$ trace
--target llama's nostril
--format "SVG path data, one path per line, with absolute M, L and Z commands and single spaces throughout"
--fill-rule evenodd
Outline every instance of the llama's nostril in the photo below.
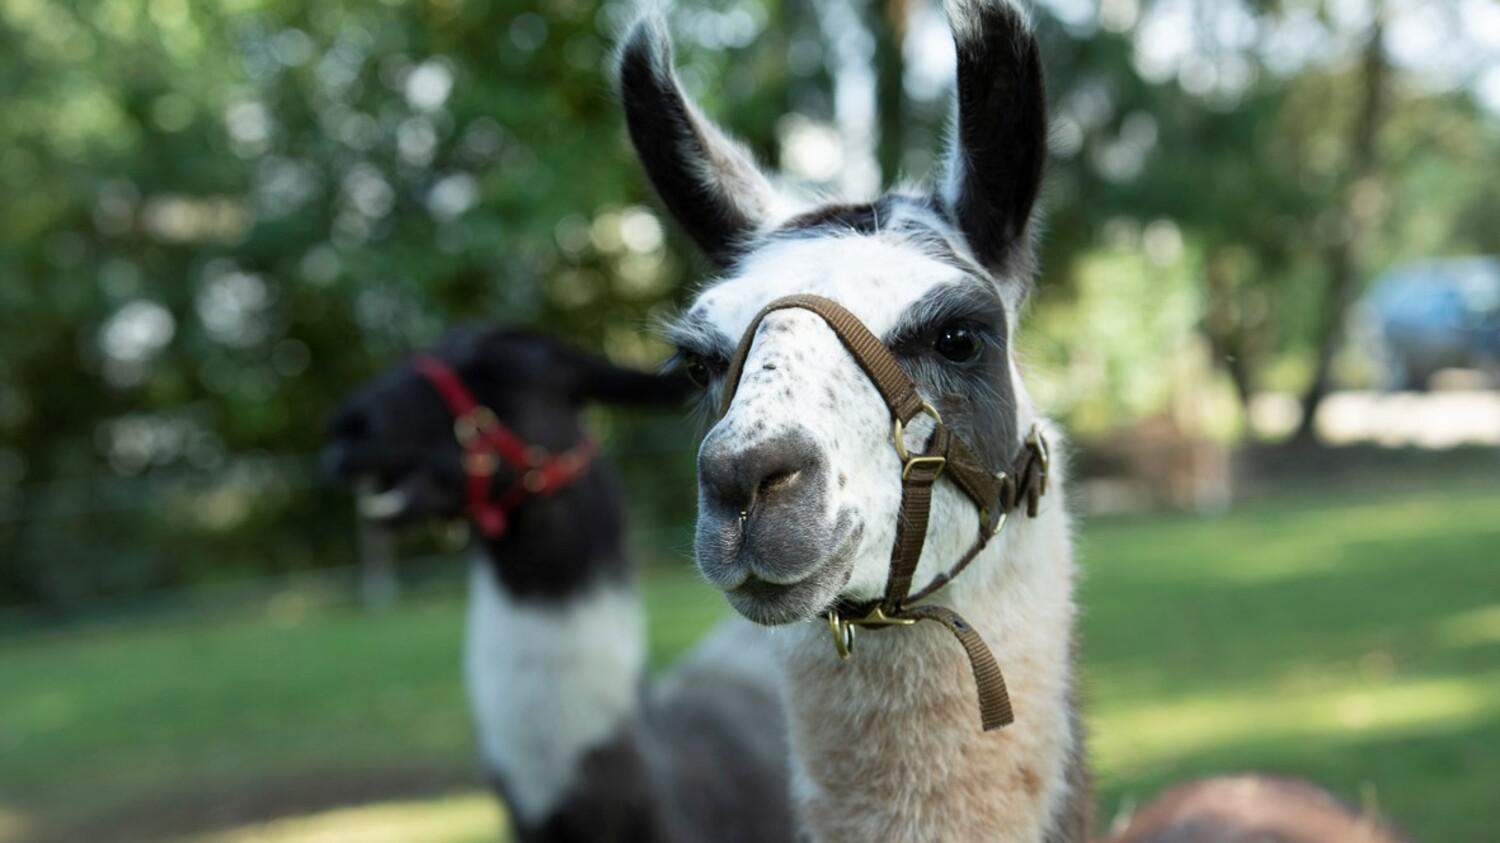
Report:
M 802 473 L 800 469 L 773 473 L 762 480 L 756 492 L 756 498 L 762 501 L 766 500 L 794 486 Z
M 727 517 L 741 515 L 741 521 L 749 520 L 761 509 L 797 498 L 810 484 L 816 485 L 812 479 L 822 468 L 821 454 L 810 437 L 803 431 L 793 431 L 740 449 L 728 438 L 707 441 L 699 459 L 700 479 L 706 502 Z

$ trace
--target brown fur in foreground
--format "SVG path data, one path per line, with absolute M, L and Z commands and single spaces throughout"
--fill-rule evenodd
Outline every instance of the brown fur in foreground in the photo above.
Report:
M 1247 775 L 1196 780 L 1173 788 L 1151 802 L 1129 819 L 1123 830 L 1111 838 L 1111 843 L 1406 843 L 1407 837 L 1376 817 L 1365 816 L 1315 785 L 1295 779 Z

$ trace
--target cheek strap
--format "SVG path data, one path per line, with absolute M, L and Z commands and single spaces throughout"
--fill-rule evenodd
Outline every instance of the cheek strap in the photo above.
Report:
M 761 322 L 773 311 L 796 308 L 810 311 L 825 321 L 876 388 L 892 414 L 892 443 L 902 463 L 900 514 L 884 596 L 880 600 L 840 604 L 826 614 L 837 652 L 845 660 L 851 655 L 856 626 L 873 629 L 932 621 L 943 625 L 965 649 L 975 679 L 983 730 L 988 731 L 1010 724 L 1015 718 L 999 665 L 978 632 L 949 607 L 916 604 L 956 577 L 1004 526 L 1008 515 L 1025 500 L 1027 515 L 1035 517 L 1046 488 L 1051 455 L 1040 429 L 1034 426 L 1017 454 L 1002 471 L 990 471 L 964 441 L 945 426 L 938 411 L 924 399 L 888 347 L 848 310 L 830 299 L 801 293 L 772 301 L 750 322 L 729 365 L 718 416 L 728 413 Z M 975 504 L 980 520 L 977 540 L 959 561 L 912 595 L 911 586 L 925 541 L 934 485 L 945 475 Z M 906 426 L 922 413 L 930 417 L 934 425 L 921 452 L 910 452 L 905 442 Z

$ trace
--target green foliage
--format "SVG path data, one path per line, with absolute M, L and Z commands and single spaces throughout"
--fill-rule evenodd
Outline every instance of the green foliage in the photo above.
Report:
M 536 9 L 528 3 L 197 3 L 180 0 L 54 4 L 17 0 L 0 10 L 0 79 L 21 81 L 0 88 L 0 370 L 0 602 L 73 606 L 99 597 L 228 576 L 292 570 L 347 561 L 346 495 L 319 485 L 311 463 L 333 404 L 353 386 L 455 323 L 474 319 L 534 323 L 628 363 L 653 366 L 667 353 L 642 330 L 680 290 L 688 249 L 667 247 L 627 143 L 607 70 L 614 34 L 633 13 L 630 3 L 571 0 Z M 795 78 L 779 58 L 806 23 L 773 1 L 749 7 L 726 3 L 680 14 L 683 75 L 762 153 L 774 149 L 774 119 L 826 83 L 817 71 Z M 640 423 L 615 426 L 626 451 L 654 438 Z M 680 473 L 659 504 L 681 510 L 691 474 Z

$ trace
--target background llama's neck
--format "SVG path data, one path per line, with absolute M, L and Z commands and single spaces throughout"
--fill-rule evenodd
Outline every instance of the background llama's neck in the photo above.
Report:
M 611 494 L 612 478 L 597 468 L 558 498 L 522 507 L 503 541 L 481 543 L 471 566 L 465 657 L 466 682 L 483 764 L 511 810 L 524 839 L 547 839 L 544 829 L 563 820 L 581 798 L 580 787 L 609 790 L 611 777 L 638 777 L 635 748 L 628 734 L 638 711 L 646 651 L 643 612 L 623 546 L 618 493 Z
M 807 624 L 789 637 L 787 690 L 798 806 L 817 840 L 989 840 L 1061 843 L 1086 840 L 1089 797 L 1080 730 L 1073 699 L 1073 564 L 1064 498 L 1054 487 L 1037 518 L 1015 517 L 995 544 L 930 602 L 951 606 L 980 631 L 1004 670 L 1017 722 L 997 732 L 980 732 L 974 683 L 963 650 L 945 629 L 933 624 L 860 633 L 854 657 L 841 664 L 822 626 Z
M 585 759 L 616 742 L 637 711 L 645 656 L 644 619 L 638 596 L 629 581 L 617 578 L 598 579 L 585 590 L 565 599 L 524 599 L 501 587 L 490 559 L 476 557 L 471 568 L 467 630 L 464 661 L 468 692 L 483 763 L 520 825 L 537 825 L 562 808 L 579 778 Z

